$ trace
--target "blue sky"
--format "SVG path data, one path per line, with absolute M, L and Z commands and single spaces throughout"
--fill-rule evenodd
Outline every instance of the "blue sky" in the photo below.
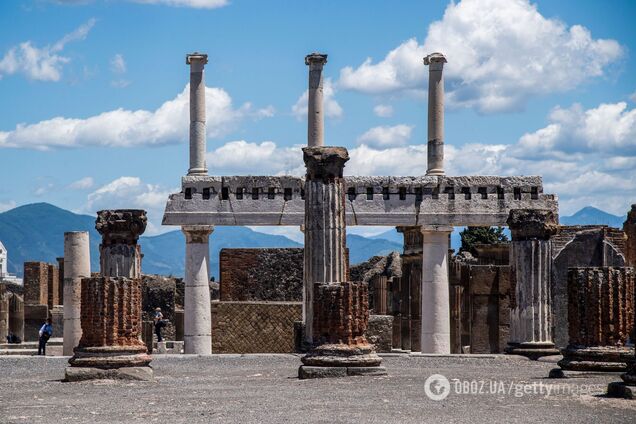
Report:
M 0 2 L 0 181 L 0 211 L 28 203 L 44 201 L 89 215 L 104 207 L 144 207 L 150 212 L 149 234 L 165 230 L 158 225 L 168 192 L 177 190 L 187 167 L 187 96 L 188 70 L 184 60 L 186 52 L 206 51 L 211 59 L 206 68 L 208 112 L 208 165 L 211 174 L 265 174 L 302 173 L 302 160 L 297 146 L 307 142 L 304 94 L 308 78 L 303 56 L 313 51 L 327 52 L 326 144 L 349 147 L 352 158 L 347 168 L 348 174 L 405 175 L 424 174 L 426 166 L 426 98 L 427 70 L 420 59 L 434 50 L 445 52 L 447 170 L 449 174 L 544 175 L 545 190 L 559 195 L 562 214 L 570 214 L 588 204 L 621 216 L 636 199 L 636 24 L 636 3 L 629 1 L 598 2 L 582 1 L 465 0 L 452 3 L 444 1 L 337 1 L 110 0 L 34 0 Z

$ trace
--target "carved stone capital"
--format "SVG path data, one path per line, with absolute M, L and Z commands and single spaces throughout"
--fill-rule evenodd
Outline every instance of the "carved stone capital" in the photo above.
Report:
M 514 209 L 510 211 L 507 223 L 511 231 L 513 241 L 517 241 L 534 239 L 547 240 L 552 236 L 558 232 L 558 218 L 552 211 L 548 210 L 526 209 Z
M 343 147 L 331 147 L 322 146 L 318 147 L 309 147 L 303 148 L 303 157 L 307 170 L 307 180 L 332 180 L 343 177 L 343 171 L 345 164 L 349 159 L 348 150 Z
M 305 57 L 305 64 L 311 67 L 311 69 L 321 69 L 327 61 L 327 54 L 323 54 L 314 52 Z
M 190 226 L 183 226 L 182 231 L 184 234 L 186 239 L 186 243 L 190 244 L 192 243 L 199 244 L 208 243 L 209 239 L 209 235 L 214 231 L 214 226 L 196 225 Z
M 102 210 L 97 212 L 97 218 L 95 222 L 95 228 L 102 236 L 102 246 L 108 246 L 116 244 L 136 245 L 139 237 L 145 231 L 147 222 L 146 211 L 137 209 L 122 209 L 118 210 Z
M 423 63 L 428 66 L 430 66 L 429 71 L 442 71 L 444 63 L 447 63 L 447 60 L 443 54 L 438 52 L 435 52 L 430 54 L 423 58 Z

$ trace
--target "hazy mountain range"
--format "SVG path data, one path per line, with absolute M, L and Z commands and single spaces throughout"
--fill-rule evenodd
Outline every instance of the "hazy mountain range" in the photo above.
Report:
M 77 214 L 46 203 L 37 203 L 18 207 L 0 214 L 0 239 L 9 252 L 8 271 L 22 276 L 24 261 L 43 261 L 55 263 L 57 257 L 63 256 L 63 234 L 67 231 L 90 231 L 92 270 L 99 270 L 98 249 L 100 237 L 94 228 L 95 217 Z M 176 230 L 155 236 L 141 237 L 140 241 L 144 255 L 143 272 L 183 276 L 185 243 L 182 231 Z M 211 237 L 210 250 L 211 274 L 218 277 L 218 257 L 220 249 L 234 247 L 302 247 L 300 244 L 284 236 L 260 233 L 245 227 L 224 227 L 218 226 Z M 383 255 L 395 250 L 401 251 L 403 240 L 401 234 L 394 229 L 376 236 L 368 237 L 349 234 L 347 240 L 352 264 L 359 263 L 375 255 Z M 613 215 L 592 207 L 585 207 L 573 215 L 561 217 L 561 223 L 567 225 L 578 225 L 591 224 L 621 227 L 625 218 Z M 452 247 L 457 250 L 460 245 L 459 231 L 455 231 L 451 237 Z

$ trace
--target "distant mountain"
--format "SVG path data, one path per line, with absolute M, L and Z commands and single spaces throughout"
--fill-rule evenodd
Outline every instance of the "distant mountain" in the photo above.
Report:
M 561 225 L 606 225 L 617 228 L 622 228 L 624 222 L 627 216 L 618 216 L 610 214 L 594 207 L 589 206 L 582 209 L 570 216 L 561 216 L 560 221 Z
M 372 237 L 372 239 L 383 239 L 388 240 L 399 245 L 401 247 L 396 250 L 402 251 L 404 242 L 403 235 L 395 229 L 392 229 Z M 461 238 L 459 234 L 465 227 L 455 227 L 453 233 L 451 233 L 451 248 L 458 252 L 461 245 Z
M 91 256 L 91 266 L 94 271 L 99 269 L 99 253 L 98 248 L 101 237 L 94 228 L 95 217 L 77 214 L 46 203 L 37 203 L 19 207 L 0 214 L 0 238 L 9 252 L 8 272 L 22 276 L 24 261 L 43 261 L 55 264 L 57 257 L 63 256 L 63 233 L 69 231 L 89 231 Z M 185 241 L 182 232 L 178 230 L 155 236 L 144 236 L 139 239 L 144 256 L 143 265 L 144 272 L 167 275 L 184 276 Z M 210 239 L 210 264 L 211 274 L 218 278 L 218 257 L 220 249 L 234 247 L 302 247 L 302 245 L 284 236 L 260 233 L 245 227 L 231 227 L 217 226 Z M 375 255 L 386 254 L 393 250 L 401 250 L 401 245 L 388 240 L 372 239 L 350 234 L 347 238 L 350 251 L 350 260 L 353 265 Z

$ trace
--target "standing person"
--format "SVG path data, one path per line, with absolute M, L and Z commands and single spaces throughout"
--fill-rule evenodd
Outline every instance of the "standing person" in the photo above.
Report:
M 52 318 L 47 318 L 46 322 L 39 331 L 39 338 L 38 355 L 46 356 L 46 344 L 51 336 L 53 331 L 52 324 Z
M 163 320 L 163 317 L 160 306 L 155 309 L 154 317 L 155 335 L 156 333 L 158 343 L 163 341 L 162 334 L 161 332 L 162 328 L 165 324 Z

